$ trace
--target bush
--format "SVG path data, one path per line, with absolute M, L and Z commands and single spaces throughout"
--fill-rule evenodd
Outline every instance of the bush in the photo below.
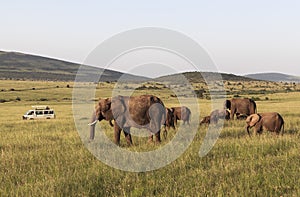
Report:
M 252 100 L 257 101 L 262 100 L 258 97 L 251 97 Z
M 0 99 L 0 103 L 4 103 L 8 101 L 4 99 Z
M 46 98 L 40 98 L 40 101 L 48 101 L 48 99 Z
M 18 97 L 17 96 L 16 101 L 21 101 L 21 99 L 22 98 Z

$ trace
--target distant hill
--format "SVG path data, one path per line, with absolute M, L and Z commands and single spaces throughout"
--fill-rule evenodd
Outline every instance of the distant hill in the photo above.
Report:
M 260 80 L 262 80 L 278 82 L 282 81 L 287 82 L 300 82 L 300 77 L 297 76 L 293 76 L 285 74 L 279 73 L 259 73 L 255 74 L 249 74 L 244 76 L 250 78 Z
M 0 79 L 21 79 L 38 80 L 61 81 L 74 81 L 80 64 L 73 63 L 55 59 L 21 53 L 13 52 L 8 52 L 0 51 Z M 147 81 L 149 78 L 127 74 L 123 75 L 124 73 L 106 69 L 101 77 L 101 81 L 117 81 L 122 75 L 122 78 L 128 81 Z M 87 67 L 88 73 L 87 71 L 88 76 L 97 75 L 103 71 L 103 69 L 94 67 Z
M 205 82 L 204 78 L 206 79 L 213 80 L 211 81 L 219 79 L 220 74 L 222 78 L 225 81 L 252 81 L 254 80 L 246 77 L 240 76 L 239 76 L 232 74 L 221 73 L 209 72 L 185 72 L 185 73 L 169 75 L 156 78 L 155 80 L 157 81 L 161 81 L 175 83 L 182 83 L 182 80 L 188 79 L 190 82 L 198 83 L 199 82 Z
M 8 52 L 0 51 L 0 79 L 13 79 L 36 80 L 63 81 L 74 81 L 80 64 L 73 63 L 55 59 L 21 53 L 15 52 Z M 184 78 L 191 82 L 204 82 L 203 75 L 206 79 L 213 80 L 218 79 L 219 73 L 209 72 L 187 72 L 179 74 L 174 74 L 160 77 L 153 79 L 148 78 L 129 74 L 125 74 L 121 72 L 106 69 L 102 75 L 100 81 L 117 81 L 122 76 L 123 81 L 136 81 L 140 82 L 152 80 L 159 81 L 174 83 L 182 83 L 180 77 L 184 76 Z M 84 80 L 88 80 L 91 78 L 96 78 L 105 69 L 88 66 L 85 66 L 86 70 L 85 75 L 80 76 Z M 254 79 L 251 79 L 246 77 L 229 74 L 221 73 L 223 80 L 230 81 L 250 81 Z

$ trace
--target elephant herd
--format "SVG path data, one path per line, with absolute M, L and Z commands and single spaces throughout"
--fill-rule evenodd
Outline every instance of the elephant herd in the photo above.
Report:
M 132 145 L 132 140 L 130 132 L 131 127 L 140 128 L 145 128 L 150 131 L 149 140 L 152 140 L 154 134 L 157 142 L 161 142 L 160 134 L 161 126 L 164 126 L 164 136 L 166 137 L 167 129 L 174 128 L 178 120 L 182 120 L 184 124 L 189 124 L 191 116 L 191 111 L 187 106 L 167 108 L 161 99 L 153 95 L 129 96 L 117 96 L 112 98 L 100 99 L 96 106 L 91 119 L 90 128 L 90 140 L 93 140 L 95 135 L 95 126 L 98 121 L 104 120 L 108 121 L 110 125 L 114 127 L 114 141 L 118 146 L 120 143 L 120 136 L 122 129 L 128 145 Z M 256 103 L 251 99 L 246 98 L 242 99 L 233 98 L 232 100 L 225 100 L 224 109 L 214 110 L 210 115 L 205 117 L 200 121 L 200 125 L 203 124 L 217 123 L 219 119 L 233 120 L 235 115 L 237 119 L 246 119 L 247 124 L 246 129 L 250 136 L 249 128 L 254 127 L 255 132 L 261 133 L 263 129 L 276 132 L 278 135 L 282 129 L 283 130 L 284 121 L 280 114 L 275 112 L 263 113 L 256 113 Z
M 263 130 L 274 132 L 278 134 L 282 131 L 282 135 L 284 131 L 284 121 L 282 117 L 279 113 L 275 112 L 257 113 L 257 109 L 255 101 L 251 99 L 247 98 L 233 98 L 233 99 L 225 101 L 224 105 L 224 109 L 212 111 L 210 115 L 205 117 L 200 121 L 200 125 L 204 124 L 217 123 L 219 119 L 234 120 L 234 116 L 236 116 L 236 119 L 246 119 L 246 130 L 250 137 L 250 128 L 254 127 L 254 132 L 261 134 Z

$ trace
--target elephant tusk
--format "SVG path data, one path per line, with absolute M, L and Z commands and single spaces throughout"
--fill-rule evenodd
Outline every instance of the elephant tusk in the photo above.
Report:
M 99 120 L 95 120 L 94 122 L 87 124 L 90 126 L 94 126 L 97 122 Z

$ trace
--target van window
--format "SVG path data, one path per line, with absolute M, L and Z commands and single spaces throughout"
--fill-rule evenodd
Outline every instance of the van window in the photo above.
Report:
M 43 111 L 36 111 L 36 115 L 43 115 Z

